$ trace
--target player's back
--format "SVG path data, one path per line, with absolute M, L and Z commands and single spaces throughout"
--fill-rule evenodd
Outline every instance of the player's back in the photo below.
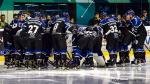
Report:
M 62 34 L 66 32 L 66 27 L 65 29 L 66 25 L 65 23 L 62 19 L 58 19 L 55 23 L 55 25 L 54 25 L 52 33 L 55 34 L 61 33 Z
M 112 17 L 110 18 L 102 19 L 100 22 L 100 24 L 102 27 L 104 31 L 104 34 L 108 32 L 110 29 L 111 33 L 113 33 L 118 32 L 117 23 L 117 21 L 113 18 Z
M 28 37 L 32 37 L 33 38 L 40 36 L 38 35 L 42 35 L 40 34 L 42 33 L 44 28 L 42 26 L 42 22 L 39 22 L 41 21 L 35 18 L 32 18 L 28 20 L 27 24 L 27 28 L 25 28 L 25 32 L 30 36 Z M 33 34 L 33 37 L 32 36 Z

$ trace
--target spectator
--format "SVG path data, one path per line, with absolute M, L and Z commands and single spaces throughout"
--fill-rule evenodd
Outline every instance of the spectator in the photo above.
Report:
M 52 24 L 52 17 L 49 15 L 46 16 L 46 20 L 45 24 L 46 22 L 46 27 L 49 28 L 53 27 Z
M 75 19 L 73 18 L 71 18 L 71 23 L 75 24 L 73 23 L 75 23 Z
M 145 10 L 143 10 L 141 17 L 142 20 L 144 25 L 146 26 L 150 25 L 150 24 L 147 11 Z
M 121 15 L 119 13 L 117 16 L 117 20 L 119 23 L 122 19 Z
M 18 19 L 18 14 L 13 14 L 13 19 Z
M 3 13 L 0 17 L 0 21 L 1 19 L 0 24 L 0 29 L 3 29 L 7 23 L 5 21 L 5 15 Z

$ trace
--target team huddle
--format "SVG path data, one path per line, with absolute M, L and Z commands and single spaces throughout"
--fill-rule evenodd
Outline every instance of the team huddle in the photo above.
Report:
M 93 25 L 89 26 L 76 24 L 71 22 L 68 12 L 64 12 L 61 16 L 57 15 L 51 20 L 43 20 L 41 17 L 43 16 L 39 13 L 31 13 L 26 19 L 23 13 L 18 14 L 19 18 L 13 20 L 10 25 L 8 24 L 5 26 L 3 34 L 4 39 L 5 55 L 4 53 L 5 59 L 5 63 L 8 67 L 13 66 L 17 67 L 38 68 L 47 68 L 51 64 L 56 69 L 61 67 L 66 68 L 79 68 L 84 65 L 87 67 L 94 67 L 94 60 L 97 64 L 97 66 L 111 66 L 129 64 L 137 64 L 146 63 L 144 47 L 144 42 L 146 38 L 147 34 L 146 30 L 142 21 L 140 17 L 136 16 L 134 10 L 128 10 L 121 19 L 117 19 L 115 15 L 108 15 L 106 11 L 100 12 L 101 17 L 100 20 L 94 20 Z M 106 61 L 101 49 L 102 47 L 102 40 L 105 39 L 107 44 L 106 43 L 106 48 L 109 54 L 110 59 Z M 67 49 L 67 43 L 66 41 L 71 33 L 72 37 L 72 49 L 71 56 Z M 128 47 L 131 43 L 134 54 L 134 60 L 132 61 L 130 60 L 129 55 L 130 49 Z M 55 60 L 50 62 L 49 57 L 53 55 Z M 117 55 L 119 52 L 119 58 L 121 59 L 117 63 Z M 98 55 L 95 59 L 94 52 Z M 100 64 L 103 62 L 103 65 Z

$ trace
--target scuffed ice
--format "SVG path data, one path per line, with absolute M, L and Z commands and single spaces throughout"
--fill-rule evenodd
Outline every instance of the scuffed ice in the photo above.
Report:
M 150 65 L 148 64 L 144 65 L 146 66 L 132 67 L 134 66 L 125 67 L 107 68 L 95 68 L 92 70 L 88 69 L 72 70 L 55 70 L 51 69 L 38 71 L 39 70 L 23 70 L 25 69 L 20 70 L 12 69 L 7 69 L 3 67 L 5 66 L 1 66 L 0 73 L 0 84 L 117 84 L 150 84 Z

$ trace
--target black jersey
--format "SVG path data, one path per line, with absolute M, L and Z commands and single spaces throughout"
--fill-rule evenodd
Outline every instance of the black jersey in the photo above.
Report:
M 66 30 L 70 28 L 71 24 L 70 26 L 70 23 L 66 22 L 62 19 L 61 18 L 56 21 L 52 31 L 53 34 L 62 34 L 66 33 Z
M 34 18 L 30 18 L 32 19 L 29 19 L 27 23 L 27 27 L 23 29 L 23 33 L 24 31 L 29 37 L 30 38 L 35 38 L 39 36 L 43 33 L 44 28 L 42 22 L 39 20 Z
M 117 21 L 113 18 L 107 18 L 102 20 L 101 19 L 100 24 L 102 27 L 105 35 L 108 35 L 110 33 L 118 33 Z
M 61 20 L 57 20 L 53 28 L 52 34 L 53 33 L 54 34 L 61 33 L 65 33 L 66 29 L 65 28 L 65 22 Z

